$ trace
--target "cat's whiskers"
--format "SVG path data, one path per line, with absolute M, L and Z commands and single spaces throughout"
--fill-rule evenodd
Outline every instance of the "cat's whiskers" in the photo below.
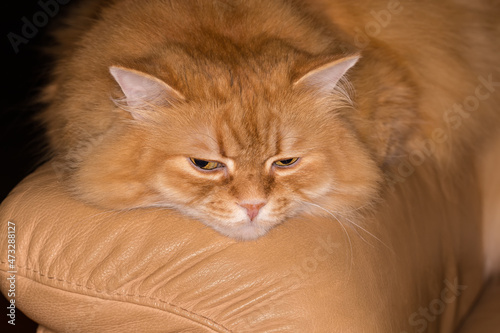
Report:
M 350 257 L 349 271 L 347 280 L 349 280 L 352 269 L 353 261 L 353 257 L 352 242 L 349 234 L 347 230 L 343 224 L 332 212 L 317 204 L 312 203 L 307 201 L 300 200 L 301 203 L 304 203 L 318 208 L 323 210 L 333 217 L 339 224 L 342 228 L 347 237 L 349 245 L 350 251 L 349 255 Z
M 375 239 L 392 252 L 394 251 L 384 242 L 379 238 L 365 228 L 361 226 L 357 223 L 352 220 L 353 219 L 348 218 L 345 214 L 341 214 L 338 212 L 337 214 L 343 219 L 345 220 L 353 226 L 358 228 L 360 229 Z M 327 212 L 332 216 L 338 221 L 340 221 L 339 220 L 335 214 L 331 211 L 319 205 L 311 203 L 306 201 L 301 201 L 303 202 L 317 207 Z M 364 242 L 371 246 L 373 246 L 374 245 L 370 243 L 363 237 L 362 237 L 356 229 L 354 229 L 356 232 Z M 365 207 L 371 205 L 369 204 L 365 205 L 357 208 L 350 211 L 345 211 L 348 213 L 357 211 Z
M 379 238 L 365 228 L 354 222 L 350 219 L 345 216 L 341 215 L 340 216 L 340 217 L 346 220 L 351 224 L 360 229 L 371 236 L 383 245 L 392 252 L 393 250 L 385 243 Z M 359 233 L 357 234 L 363 239 L 364 239 Z M 373 246 L 372 244 L 367 242 L 369 245 Z
M 369 207 L 373 205 L 372 203 L 368 203 L 364 205 L 362 205 L 351 210 L 344 210 L 344 212 L 349 213 L 357 212 L 367 207 Z

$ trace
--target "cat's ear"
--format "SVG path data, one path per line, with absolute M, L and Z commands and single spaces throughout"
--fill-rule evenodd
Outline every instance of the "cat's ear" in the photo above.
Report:
M 175 103 L 175 101 L 181 101 L 185 99 L 182 94 L 161 80 L 153 76 L 135 70 L 113 66 L 109 69 L 111 74 L 120 87 L 126 99 L 120 103 L 126 106 L 128 110 L 138 109 L 143 106 Z M 131 112 L 134 118 L 143 118 L 139 115 Z
M 360 57 L 359 55 L 352 56 L 340 59 L 327 63 L 308 72 L 300 78 L 294 83 L 294 87 L 301 87 L 309 89 L 321 94 L 330 94 L 338 84 L 341 78 L 345 75 L 348 70 L 356 64 Z

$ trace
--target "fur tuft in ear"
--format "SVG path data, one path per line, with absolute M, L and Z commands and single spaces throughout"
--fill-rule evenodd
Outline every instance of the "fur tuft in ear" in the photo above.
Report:
M 326 64 L 310 71 L 304 75 L 294 83 L 294 86 L 299 87 L 303 87 L 314 90 L 321 94 L 330 94 L 335 88 L 340 80 L 352 66 L 354 66 L 361 56 L 358 55 L 340 59 Z
M 152 76 L 139 71 L 113 66 L 109 68 L 111 74 L 119 85 L 122 91 L 125 96 L 124 100 L 115 101 L 119 105 L 131 113 L 135 119 L 142 119 L 145 117 L 141 113 L 141 108 L 151 105 L 155 105 L 170 104 L 176 101 L 181 101 L 185 99 L 183 95 L 158 78 Z

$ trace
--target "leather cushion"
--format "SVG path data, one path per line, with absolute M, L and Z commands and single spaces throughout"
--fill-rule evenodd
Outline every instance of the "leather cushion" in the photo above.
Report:
M 439 225 L 421 216 L 425 210 L 415 209 L 415 216 L 402 223 L 402 216 L 408 212 L 388 206 L 385 214 L 371 221 L 369 234 L 358 228 L 344 227 L 335 220 L 324 218 L 298 218 L 287 221 L 256 241 L 239 242 L 222 236 L 200 223 L 168 210 L 145 209 L 122 212 L 108 212 L 84 205 L 66 194 L 49 163 L 20 183 L 1 205 L 0 216 L 2 230 L 6 230 L 7 220 L 16 223 L 16 304 L 25 313 L 48 330 L 59 332 L 293 332 L 397 332 L 415 329 L 408 318 L 423 305 L 427 305 L 446 288 L 445 280 L 467 285 L 468 289 L 432 321 L 425 322 L 431 332 L 439 327 L 445 333 L 456 327 L 475 299 L 481 287 L 481 274 L 476 270 L 458 274 L 453 256 L 444 261 L 443 256 L 451 253 Z M 3 293 L 7 290 L 6 236 L 0 239 L 1 279 Z M 438 201 L 435 210 L 429 209 L 431 215 L 444 208 Z

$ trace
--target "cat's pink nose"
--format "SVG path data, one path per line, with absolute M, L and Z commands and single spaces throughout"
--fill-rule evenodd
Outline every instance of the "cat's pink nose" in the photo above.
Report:
M 262 202 L 254 203 L 256 202 L 248 203 L 243 202 L 243 203 L 238 204 L 242 207 L 246 209 L 248 217 L 249 217 L 252 222 L 259 213 L 260 209 L 266 204 L 266 202 Z

